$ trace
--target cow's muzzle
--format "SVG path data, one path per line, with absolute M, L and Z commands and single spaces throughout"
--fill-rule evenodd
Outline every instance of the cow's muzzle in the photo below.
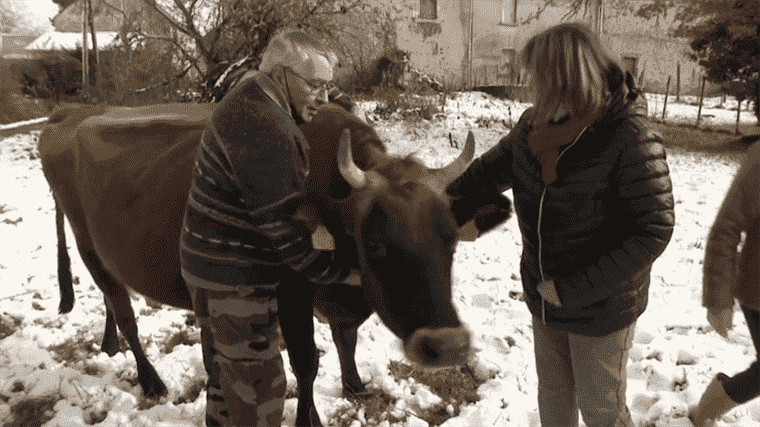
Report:
M 463 364 L 467 360 L 470 350 L 470 333 L 463 327 L 444 327 L 435 329 L 421 328 L 415 331 L 404 343 L 404 348 L 407 358 L 424 367 L 443 367 Z

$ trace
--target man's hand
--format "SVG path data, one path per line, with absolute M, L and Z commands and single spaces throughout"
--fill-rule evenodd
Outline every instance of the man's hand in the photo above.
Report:
M 479 231 L 476 226 L 474 220 L 467 223 L 461 227 L 460 227 L 459 231 L 460 241 L 464 241 L 469 242 L 475 241 L 479 236 Z
M 547 301 L 553 305 L 561 307 L 560 299 L 559 299 L 554 282 L 553 280 L 545 280 L 538 285 L 537 289 L 541 296 Z
M 334 238 L 324 226 L 320 224 L 313 231 L 311 238 L 312 240 L 312 247 L 317 250 L 321 250 L 328 251 L 336 249 L 335 244 Z
M 361 286 L 361 272 L 356 269 L 352 269 L 351 268 L 349 276 L 342 282 L 345 284 L 357 286 Z
M 707 319 L 710 325 L 714 328 L 717 333 L 725 339 L 728 339 L 728 331 L 733 328 L 732 322 L 733 316 L 733 308 L 708 308 Z

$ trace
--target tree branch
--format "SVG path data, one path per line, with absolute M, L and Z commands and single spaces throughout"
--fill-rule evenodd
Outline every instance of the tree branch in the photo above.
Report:
M 146 5 L 150 6 L 160 15 L 173 27 L 177 30 L 187 35 L 192 37 L 192 35 L 184 28 L 171 17 L 166 14 L 156 3 L 155 0 L 142 0 Z

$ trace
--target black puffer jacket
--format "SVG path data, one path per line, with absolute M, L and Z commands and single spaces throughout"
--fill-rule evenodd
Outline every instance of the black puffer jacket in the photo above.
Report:
M 528 147 L 527 139 L 532 108 L 525 112 L 516 127 L 494 147 L 473 162 L 466 172 L 448 188 L 449 193 L 458 198 L 482 192 L 502 192 L 512 187 L 523 243 L 521 277 L 530 312 L 554 329 L 589 336 L 603 336 L 630 325 L 646 309 L 652 263 L 663 252 L 671 237 L 675 222 L 671 179 L 661 136 L 653 130 L 646 117 L 646 102 L 636 90 L 622 85 L 614 94 L 609 109 L 573 143 L 561 147 L 557 170 L 557 180 L 546 187 L 540 176 L 541 166 Z M 537 290 L 542 270 L 545 278 L 554 280 L 562 307 L 556 307 L 543 300 Z

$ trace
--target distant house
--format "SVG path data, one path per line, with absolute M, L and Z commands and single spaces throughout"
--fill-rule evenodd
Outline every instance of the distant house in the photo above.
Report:
M 156 10 L 141 1 L 129 0 L 92 0 L 93 20 L 96 31 L 109 31 L 118 32 L 122 30 L 122 26 L 126 24 L 128 30 L 142 30 L 150 34 L 160 34 L 169 26 Z M 76 0 L 52 19 L 55 30 L 59 32 L 82 32 L 83 0 Z M 122 5 L 126 10 L 122 12 Z
M 0 33 L 0 53 L 3 58 L 8 58 L 21 57 L 25 55 L 25 46 L 32 42 L 36 37 L 33 35 L 23 35 Z
M 99 51 L 110 51 L 122 43 L 121 38 L 126 37 L 134 30 L 149 29 L 146 34 L 160 34 L 168 28 L 167 24 L 158 12 L 141 2 L 129 0 L 92 0 L 93 19 Z M 83 0 L 76 0 L 55 16 L 52 20 L 54 31 L 44 34 L 36 39 L 27 46 L 27 50 L 33 51 L 62 49 L 69 50 L 80 50 L 82 45 L 83 17 Z M 88 29 L 87 45 L 91 50 L 91 37 Z M 122 5 L 126 10 L 122 11 Z
M 608 48 L 622 59 L 623 65 L 638 78 L 643 72 L 643 84 L 646 90 L 664 93 L 669 75 L 671 78 L 670 92 L 674 94 L 679 70 L 681 94 L 696 94 L 700 86 L 702 69 L 687 57 L 688 44 L 685 40 L 669 38 L 667 29 L 674 23 L 663 18 L 657 25 L 606 5 L 596 10 L 589 5 L 589 13 L 565 18 L 569 11 L 566 7 L 552 6 L 546 7 L 539 19 L 527 20 L 541 7 L 547 5 L 545 0 L 407 0 L 408 19 L 397 26 L 397 41 L 399 48 L 410 51 L 412 64 L 421 70 L 436 77 L 442 82 L 462 87 L 471 87 L 491 85 L 512 85 L 521 83 L 519 53 L 526 41 L 539 31 L 561 22 L 584 22 L 593 27 L 601 26 L 603 39 Z
M 139 41 L 141 47 L 149 50 L 147 55 L 157 60 L 167 57 L 167 52 L 171 47 L 171 36 L 175 31 L 162 15 L 172 16 L 159 6 L 160 11 L 140 0 L 91 0 L 94 26 L 97 32 L 98 49 L 107 51 L 121 45 L 121 38 L 127 38 L 134 43 L 131 34 L 143 34 L 147 36 Z M 53 40 L 69 40 L 69 44 L 74 43 L 78 40 L 81 45 L 83 10 L 84 0 L 75 0 L 51 20 L 56 33 L 50 35 Z
M 64 32 L 52 31 L 38 37 L 26 46 L 26 50 L 33 51 L 65 50 L 70 51 L 80 50 L 82 46 L 82 32 Z M 114 31 L 97 31 L 96 36 L 99 50 L 110 51 L 119 44 L 118 33 Z M 89 32 L 86 39 L 86 44 L 88 49 L 92 49 L 92 42 Z

